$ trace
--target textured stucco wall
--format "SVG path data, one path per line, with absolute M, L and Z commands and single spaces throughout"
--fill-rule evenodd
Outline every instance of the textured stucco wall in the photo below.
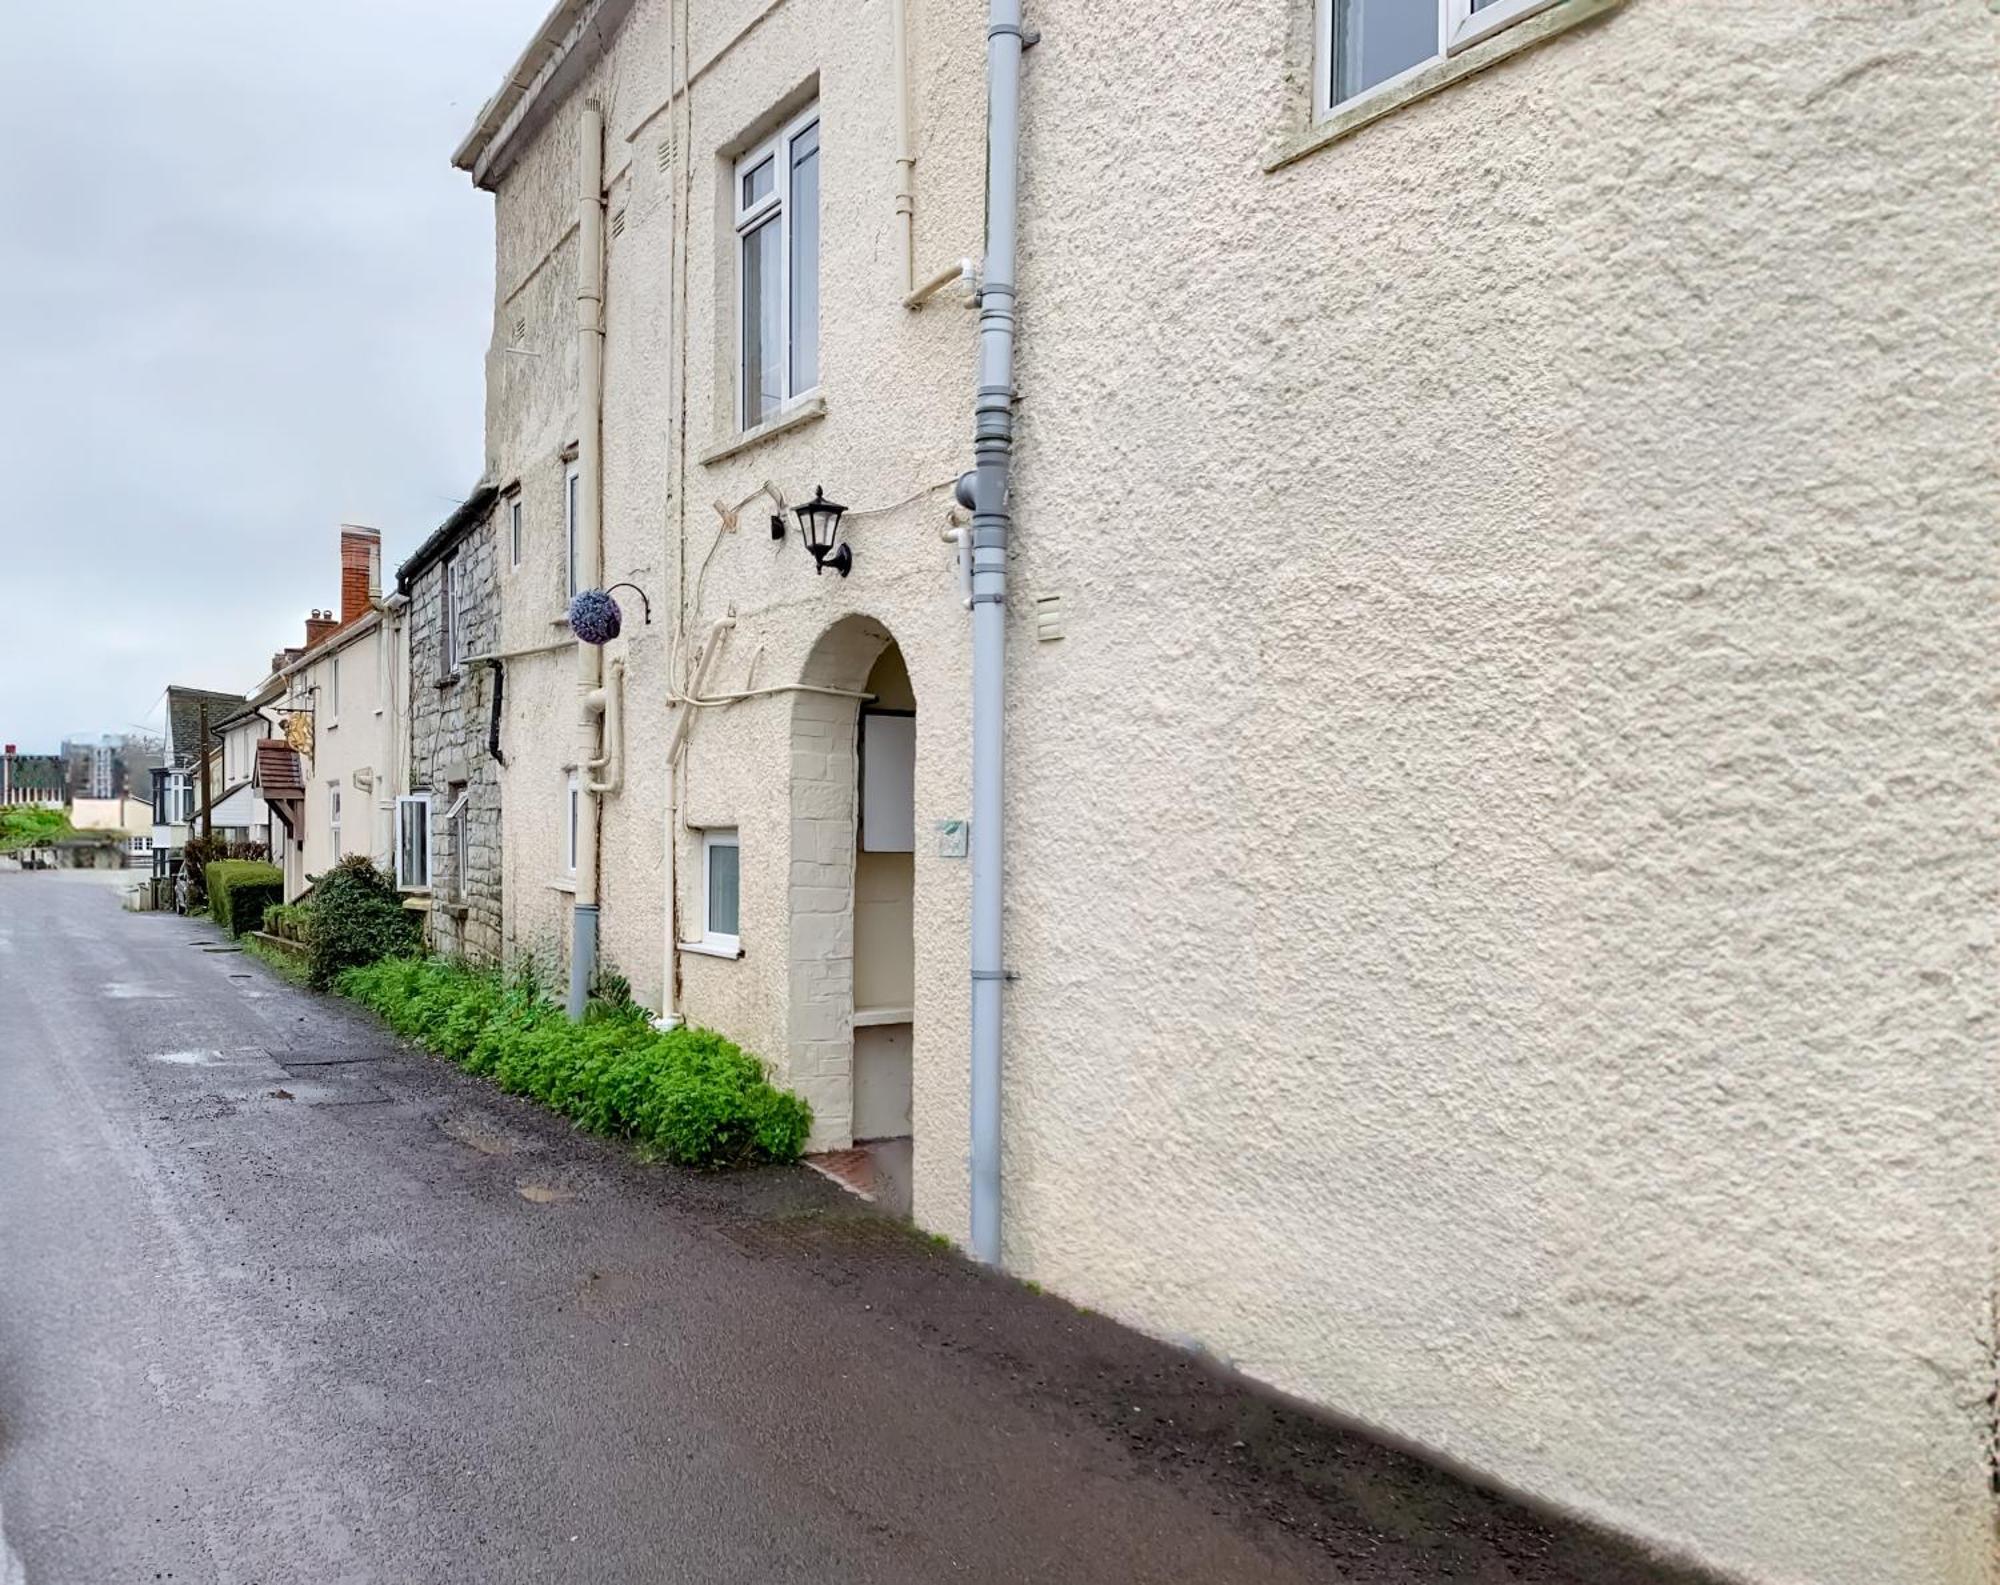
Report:
M 314 710 L 313 756 L 304 764 L 306 786 L 305 839 L 297 855 L 295 886 L 323 873 L 345 855 L 363 854 L 382 865 L 391 865 L 395 771 L 400 762 L 397 737 L 404 727 L 384 684 L 403 663 L 398 625 L 377 620 L 333 651 L 300 668 L 293 678 L 291 697 L 297 707 Z M 330 826 L 329 788 L 336 783 L 342 790 L 342 819 L 337 850 Z M 333 663 L 339 655 L 339 709 L 334 710 Z
M 1991 1581 L 1994 1526 L 1987 1472 L 1995 1219 L 1992 801 L 1994 207 L 1987 159 L 1993 18 L 1971 2 L 1744 7 L 1721 0 L 1636 0 L 1271 174 L 1260 158 L 1299 117 L 1304 0 L 1175 7 L 1176 55 L 1203 69 L 1135 78 L 1128 14 L 1047 0 L 1027 68 L 1020 461 L 1008 726 L 1007 1264 L 1059 1291 L 1554 1500 L 1752 1576 L 1840 1585 Z M 965 1227 L 965 865 L 937 856 L 931 823 L 966 811 L 966 628 L 938 532 L 944 496 L 853 522 L 855 577 L 815 579 L 794 535 L 773 546 L 760 500 L 725 534 L 712 507 L 772 482 L 875 508 L 952 477 L 968 460 L 971 317 L 896 305 L 886 4 L 722 5 L 697 16 L 692 94 L 667 106 L 666 5 L 644 0 L 584 89 L 604 102 L 613 214 L 607 296 L 606 577 L 641 581 L 661 620 L 614 646 L 631 664 L 627 790 L 605 809 L 604 943 L 647 1000 L 662 998 L 667 635 L 735 614 L 710 690 L 865 676 L 851 615 L 900 643 L 918 702 L 914 1201 L 919 1222 L 958 1237 Z M 683 826 L 741 830 L 744 958 L 679 958 L 684 1009 L 755 1049 L 815 1100 L 823 1143 L 844 1135 L 839 916 L 804 957 L 795 904 L 827 874 L 840 714 L 781 695 L 704 713 L 682 764 Z M 574 437 L 574 103 L 539 134 L 501 188 L 490 468 L 532 503 L 531 556 L 500 584 L 508 646 L 558 638 L 561 451 Z M 823 418 L 707 467 L 693 456 L 729 430 L 727 157 L 817 79 L 823 112 Z M 567 653 L 520 660 L 508 677 L 507 942 L 559 955 L 568 904 L 556 877 L 575 687 Z M 915 4 L 919 269 L 978 249 L 982 77 L 978 8 Z M 1067 637 L 1037 644 L 1031 602 L 1061 595 Z M 682 935 L 693 933 L 694 832 L 680 832 Z

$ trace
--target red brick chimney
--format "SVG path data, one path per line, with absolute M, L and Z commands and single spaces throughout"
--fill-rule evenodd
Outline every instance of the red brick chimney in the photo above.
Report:
M 340 625 L 331 612 L 315 609 L 309 614 L 305 624 L 305 648 L 309 649 L 317 645 L 334 632 Z
M 342 524 L 340 539 L 341 559 L 341 600 L 339 622 L 342 628 L 354 622 L 369 610 L 372 601 L 380 596 L 380 534 L 378 529 Z

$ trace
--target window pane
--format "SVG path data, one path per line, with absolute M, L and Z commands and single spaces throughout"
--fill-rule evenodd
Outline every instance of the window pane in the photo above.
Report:
M 518 566 L 522 558 L 522 506 L 518 497 L 510 504 L 510 524 L 511 564 Z
M 753 427 L 776 412 L 782 403 L 785 364 L 781 320 L 781 225 L 775 216 L 742 237 L 743 315 L 742 387 L 744 428 Z
M 1333 0 L 1332 101 L 1338 103 L 1439 54 L 1439 10 L 1434 0 Z
M 791 141 L 791 184 L 788 202 L 790 234 L 790 391 L 794 394 L 812 389 L 818 384 L 819 129 L 816 123 Z
M 775 178 L 775 157 L 768 157 L 743 175 L 741 187 L 741 207 L 746 211 L 772 194 Z
M 566 476 L 565 516 L 566 520 L 567 592 L 572 598 L 579 591 L 578 540 L 578 512 L 580 475 L 574 471 Z
M 738 934 L 740 852 L 735 844 L 712 843 L 708 850 L 706 931 L 711 935 L 734 936 Z

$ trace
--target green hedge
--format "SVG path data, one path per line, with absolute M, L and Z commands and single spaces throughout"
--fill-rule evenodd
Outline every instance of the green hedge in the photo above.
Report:
M 679 1163 L 705 1167 L 797 1159 L 811 1128 L 811 1109 L 796 1095 L 773 1087 L 757 1060 L 717 1033 L 687 1027 L 662 1033 L 651 1028 L 641 1007 L 597 1007 L 583 1023 L 573 1023 L 528 980 L 509 981 L 446 961 L 402 958 L 350 969 L 339 976 L 337 989 L 379 1012 L 398 1032 L 421 1042 L 474 1073 L 489 1075 L 508 1091 L 537 1098 L 593 1131 L 635 1139 Z
M 319 877 L 307 903 L 304 937 L 310 949 L 308 963 L 310 983 L 317 989 L 329 989 L 344 970 L 414 953 L 421 949 L 421 928 L 417 917 L 403 907 L 392 878 L 374 866 L 365 855 L 350 855 Z
M 261 928 L 265 933 L 296 944 L 305 945 L 310 939 L 310 912 L 305 904 L 288 904 L 266 908 Z
M 218 860 L 208 863 L 205 876 L 211 917 L 234 936 L 259 929 L 266 908 L 283 903 L 283 873 L 272 864 L 247 860 Z

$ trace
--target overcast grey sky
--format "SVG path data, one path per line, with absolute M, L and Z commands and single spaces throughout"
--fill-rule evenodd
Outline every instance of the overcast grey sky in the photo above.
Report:
M 51 751 L 63 735 L 124 730 L 151 717 L 169 680 L 241 691 L 259 680 L 274 649 L 300 641 L 305 611 L 337 602 L 337 525 L 345 519 L 379 525 L 391 567 L 467 493 L 482 466 L 483 360 L 492 304 L 490 198 L 448 165 L 451 151 L 546 9 L 548 0 L 101 0 L 92 4 L 7 4 L 0 56 L 0 473 L 9 483 L 0 536 L 6 642 L 0 646 L 0 738 Z

